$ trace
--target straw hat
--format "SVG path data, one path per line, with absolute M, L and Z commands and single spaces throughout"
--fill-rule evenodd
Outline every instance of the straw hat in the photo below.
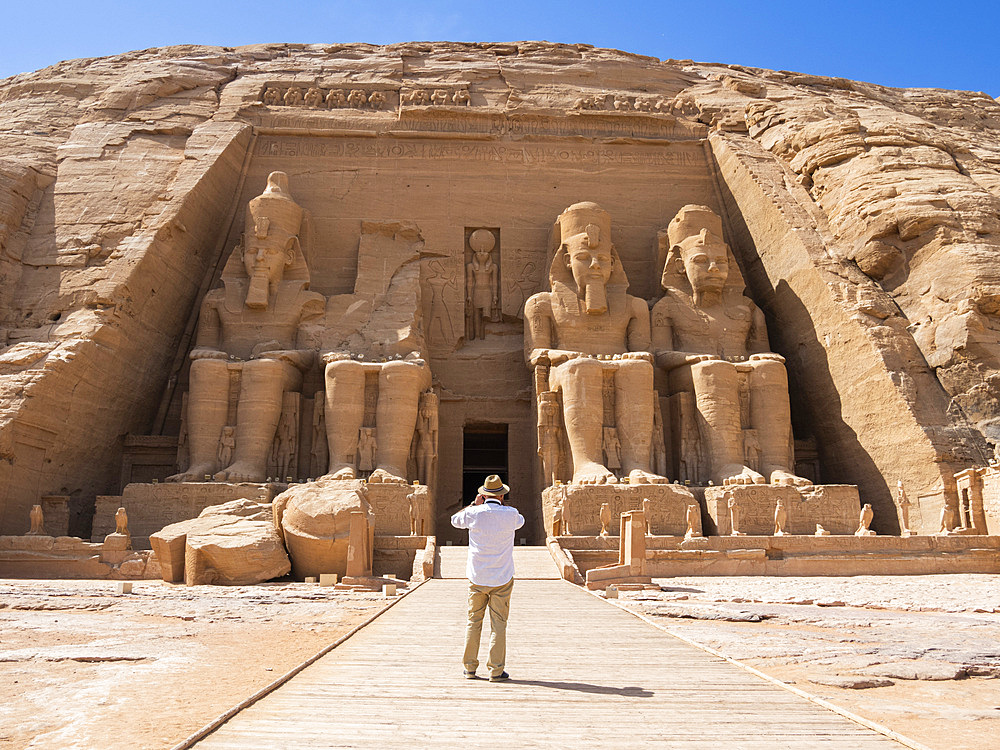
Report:
M 482 486 L 479 488 L 478 493 L 486 495 L 501 496 L 507 494 L 510 488 L 502 482 L 499 476 L 494 474 L 488 476 Z

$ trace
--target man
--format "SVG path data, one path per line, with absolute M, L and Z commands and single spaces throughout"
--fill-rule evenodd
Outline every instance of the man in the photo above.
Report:
M 472 504 L 452 516 L 452 526 L 469 530 L 469 549 L 467 567 L 469 586 L 468 622 L 463 660 L 465 678 L 475 679 L 479 663 L 478 656 L 484 613 L 488 605 L 490 611 L 491 633 L 488 667 L 491 683 L 509 679 L 508 673 L 504 670 L 506 650 L 506 629 L 514 571 L 513 555 L 514 531 L 524 526 L 524 518 L 515 508 L 503 506 L 503 498 L 510 490 L 497 475 L 490 475 L 479 489 L 477 497 Z

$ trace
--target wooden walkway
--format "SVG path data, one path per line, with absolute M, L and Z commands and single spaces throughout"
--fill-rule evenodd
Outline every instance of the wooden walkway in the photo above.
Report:
M 803 748 L 901 748 L 898 743 L 683 642 L 561 580 L 520 580 L 515 582 L 508 636 L 508 669 L 513 679 L 505 684 L 463 679 L 461 662 L 466 583 L 458 578 L 427 582 L 365 628 L 270 695 L 240 713 L 195 746 L 199 748 L 445 748 L 508 747 L 623 748 L 627 747 L 760 749 Z

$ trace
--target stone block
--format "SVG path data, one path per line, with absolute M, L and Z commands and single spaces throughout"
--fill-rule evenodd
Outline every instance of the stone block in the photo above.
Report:
M 197 518 L 167 526 L 151 536 L 150 540 L 161 566 L 163 579 L 172 582 L 183 580 L 189 585 L 206 584 L 246 585 L 285 575 L 290 569 L 290 563 L 281 539 L 275 529 L 271 505 L 236 499 L 229 503 L 205 509 Z
M 817 485 L 805 490 L 787 486 L 753 484 L 722 487 L 709 487 L 705 489 L 705 503 L 709 521 L 706 533 L 727 537 L 731 532 L 729 500 L 735 500 L 739 509 L 739 530 L 742 534 L 770 536 L 774 530 L 774 511 L 779 498 L 783 501 L 787 513 L 786 534 L 809 535 L 814 534 L 816 524 L 820 524 L 833 534 L 853 534 L 857 528 L 860 503 L 857 487 L 848 485 Z
M 338 573 L 323 573 L 318 576 L 319 584 L 322 587 L 328 587 L 335 586 L 338 582 Z M 316 576 L 306 576 L 306 582 L 316 582 Z
M 283 485 L 256 483 L 194 482 L 184 483 L 128 484 L 120 496 L 97 496 L 91 540 L 97 541 L 116 531 L 115 514 L 120 506 L 126 509 L 134 549 L 148 549 L 150 535 L 171 524 L 195 518 L 206 508 L 244 499 L 262 503 L 268 503 Z
M 602 503 L 610 504 L 611 517 L 608 529 L 609 534 L 616 535 L 619 530 L 619 519 L 622 513 L 642 509 L 643 499 L 650 499 L 649 519 L 653 535 L 684 535 L 687 528 L 686 515 L 688 504 L 698 504 L 693 494 L 685 487 L 673 484 L 609 484 L 605 485 L 560 485 L 547 488 L 542 493 L 543 517 L 547 534 L 551 534 L 554 509 L 561 503 L 563 514 L 563 523 L 573 535 L 598 535 L 601 531 L 600 511 Z
M 120 595 L 127 594 L 131 594 L 133 590 L 133 583 L 130 581 L 118 581 L 115 585 L 116 594 Z

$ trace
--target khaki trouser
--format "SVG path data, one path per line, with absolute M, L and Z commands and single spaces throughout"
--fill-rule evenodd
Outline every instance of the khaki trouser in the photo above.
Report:
M 490 612 L 491 636 L 488 662 L 487 666 L 491 676 L 500 675 L 504 670 L 506 650 L 506 628 L 510 605 L 510 598 L 514 581 L 512 579 L 503 585 L 494 587 L 476 585 L 470 582 L 468 605 L 468 621 L 463 661 L 466 671 L 475 672 L 479 664 L 478 656 L 482 627 L 485 611 L 488 605 Z

